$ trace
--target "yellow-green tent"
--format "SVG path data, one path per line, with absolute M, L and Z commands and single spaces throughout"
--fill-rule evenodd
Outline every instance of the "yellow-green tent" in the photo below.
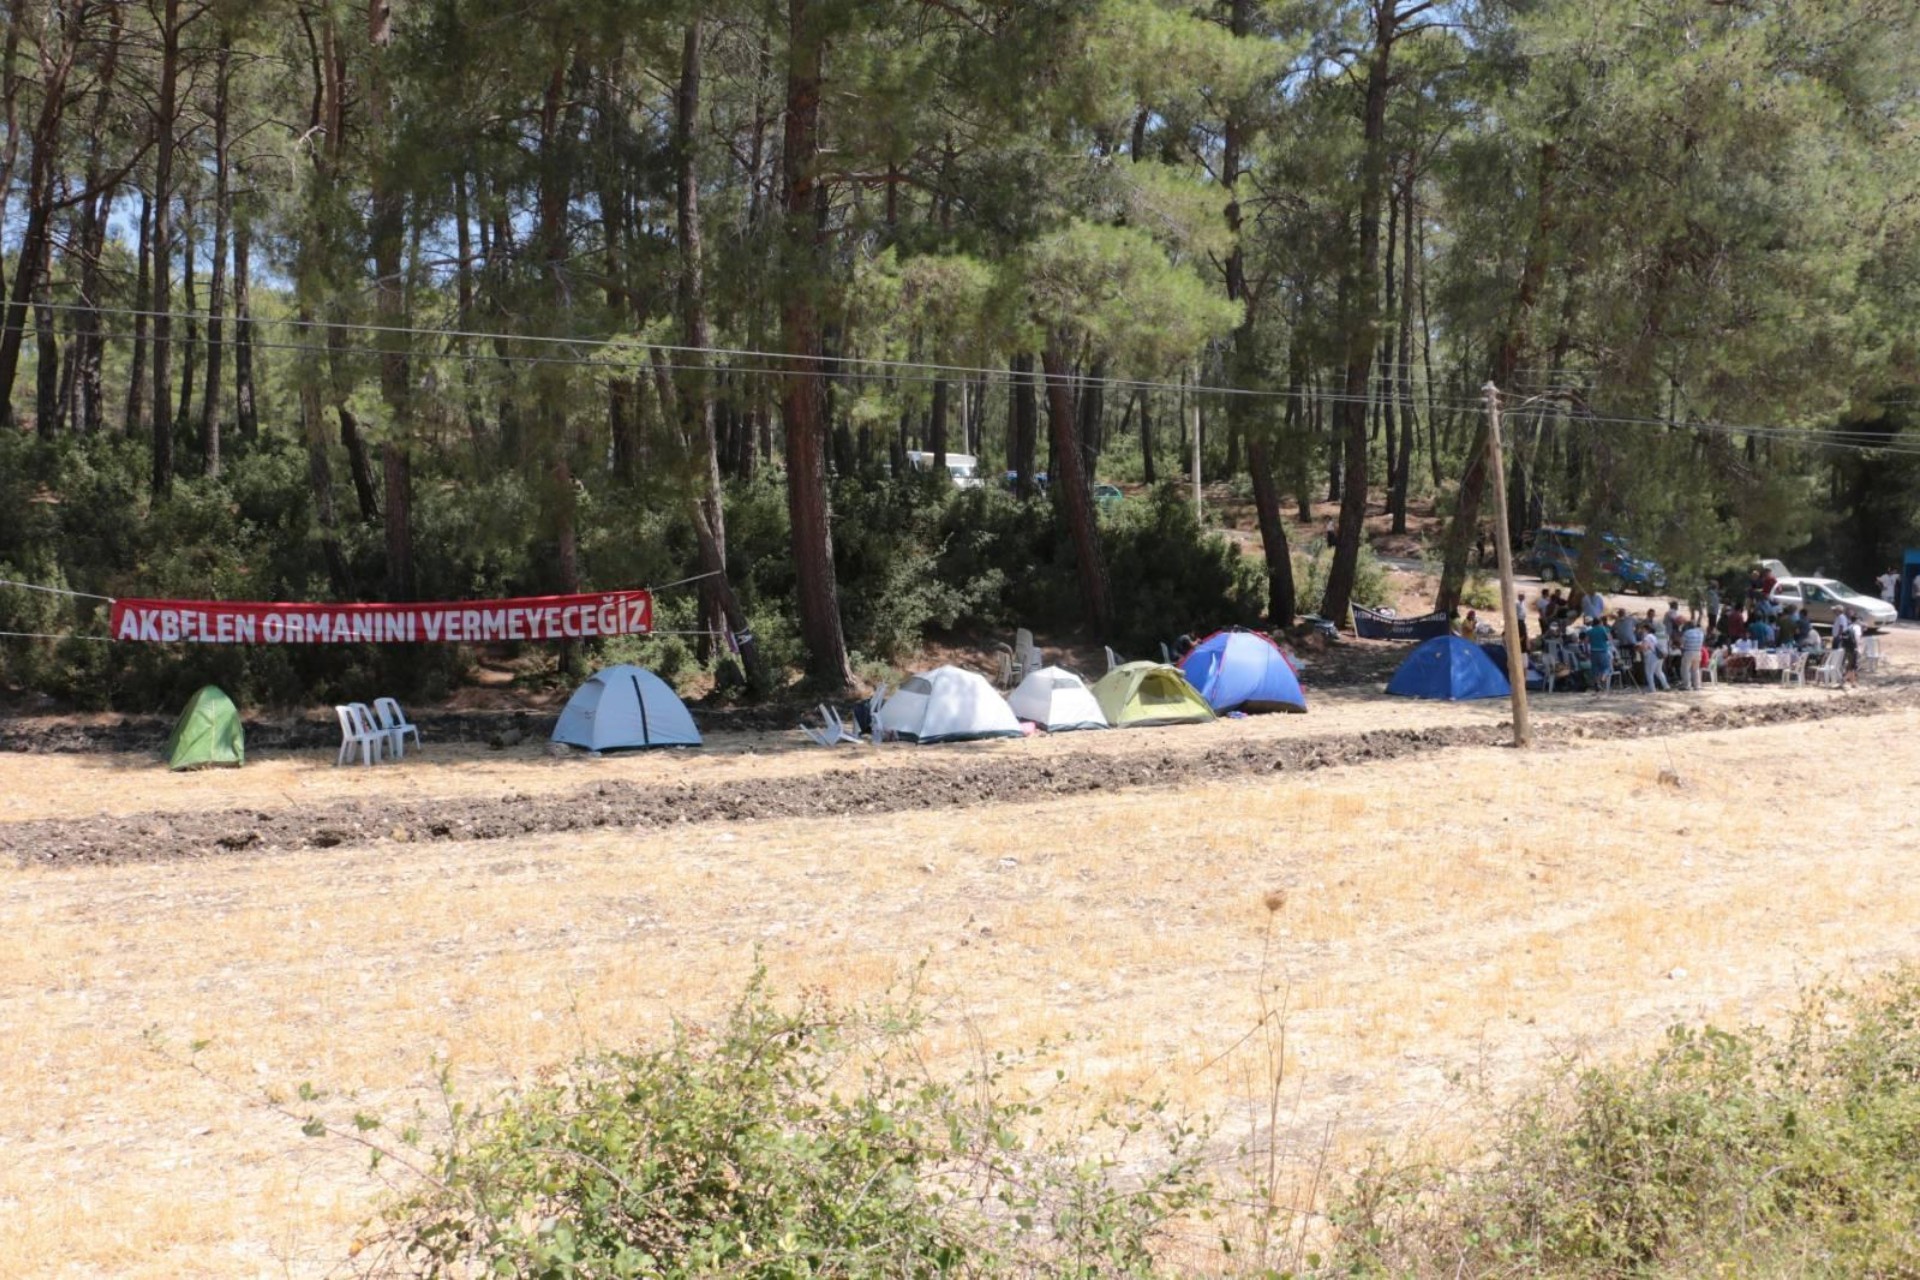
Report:
M 1092 692 L 1113 728 L 1141 727 L 1208 722 L 1216 717 L 1213 709 L 1174 666 L 1148 661 L 1137 661 L 1114 668 L 1096 683 Z
M 226 694 L 216 686 L 209 685 L 202 688 L 192 696 L 176 723 L 163 752 L 170 769 L 181 770 L 217 765 L 240 766 L 244 761 L 244 733 L 237 708 Z

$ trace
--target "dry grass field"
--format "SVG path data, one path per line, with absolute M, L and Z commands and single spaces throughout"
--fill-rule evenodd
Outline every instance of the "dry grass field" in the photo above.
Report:
M 1061 801 L 837 820 L 782 820 L 425 846 L 408 844 L 125 866 L 0 871 L 0 1276 L 313 1276 L 336 1270 L 384 1184 L 350 1144 L 306 1138 L 268 1103 L 309 1081 L 336 1096 L 330 1107 L 400 1117 L 435 1106 L 434 1060 L 445 1059 L 464 1094 L 478 1097 L 590 1046 L 630 1044 L 725 1007 L 761 956 L 776 990 L 818 985 L 847 1000 L 878 996 L 920 964 L 934 1020 L 928 1052 L 958 1068 L 976 1049 L 1072 1036 L 1052 1059 L 1091 1089 L 1153 1092 L 1221 1118 L 1224 1153 L 1266 1106 L 1260 1009 L 1285 1000 L 1288 1036 L 1281 1114 L 1304 1174 L 1324 1145 L 1337 1169 L 1370 1144 L 1464 1136 L 1496 1100 L 1566 1053 L 1629 1050 L 1677 1019 L 1770 1020 L 1808 983 L 1920 957 L 1920 886 L 1911 874 L 1920 711 L 1779 727 L 1571 744 L 1539 750 L 1459 749 L 1370 767 Z M 130 759 L 24 756 L 0 760 L 0 821 L 213 805 L 294 805 L 340 795 L 456 795 L 567 789 L 592 775 L 719 777 L 828 766 L 774 736 L 698 756 L 555 763 L 538 753 L 449 755 L 366 777 L 311 755 L 176 779 Z M 1316 702 L 1315 715 L 1184 731 L 1299 736 L 1382 725 L 1497 720 L 1501 707 L 1433 708 L 1353 695 Z M 1125 751 L 1134 734 L 984 749 Z M 910 787 L 914 751 L 879 756 Z M 1671 715 L 1677 700 L 1648 700 L 1643 715 Z M 1708 699 L 1775 696 L 1729 689 Z

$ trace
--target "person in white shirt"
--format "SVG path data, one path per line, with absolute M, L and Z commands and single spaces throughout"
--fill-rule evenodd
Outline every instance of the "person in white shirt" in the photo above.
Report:
M 1601 621 L 1604 617 L 1606 610 L 1606 603 L 1604 598 L 1597 589 L 1591 589 L 1584 595 L 1582 602 L 1582 616 L 1590 623 Z
M 1663 691 L 1669 690 L 1670 686 L 1661 665 L 1659 646 L 1654 630 L 1648 628 L 1641 631 L 1637 644 L 1641 655 L 1643 671 L 1643 691 L 1652 692 L 1657 688 Z
M 1891 567 L 1877 579 L 1879 584 L 1881 597 L 1885 602 L 1892 604 L 1896 603 L 1899 580 L 1899 574 Z

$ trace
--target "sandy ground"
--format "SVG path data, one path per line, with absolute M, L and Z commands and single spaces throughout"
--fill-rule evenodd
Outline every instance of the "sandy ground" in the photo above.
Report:
M 817 983 L 850 1000 L 877 995 L 925 960 L 936 1058 L 960 1066 L 974 1042 L 1014 1048 L 1072 1033 L 1056 1062 L 1089 1088 L 1158 1092 L 1222 1120 L 1222 1152 L 1256 1128 L 1269 1091 L 1261 1009 L 1288 1008 L 1281 1139 L 1303 1178 L 1327 1148 L 1337 1170 L 1367 1144 L 1467 1134 L 1482 1118 L 1479 1085 L 1502 1097 L 1570 1050 L 1625 1051 L 1677 1020 L 1775 1018 L 1805 983 L 1920 958 L 1920 890 L 1910 874 L 1920 711 L 1769 728 L 1563 745 L 1529 754 L 1481 748 L 1321 773 L 1040 803 L 826 821 L 785 820 L 501 841 L 329 849 L 323 856 L 0 872 L 0 1275 L 320 1275 L 338 1266 L 384 1185 L 349 1144 L 309 1140 L 270 1104 L 313 1082 L 334 1118 L 432 1107 L 435 1057 L 475 1096 L 592 1046 L 654 1036 L 671 1015 L 710 1016 L 739 991 L 758 948 L 777 988 Z M 573 786 L 590 770 L 697 771 L 700 778 L 829 767 L 833 752 L 739 747 L 702 755 L 559 762 L 488 754 L 365 773 L 301 755 L 236 772 L 175 776 L 96 757 L 14 757 L 0 762 L 7 818 L 278 802 L 399 787 L 444 794 Z M 1286 734 L 1498 718 L 1502 708 L 1391 703 L 1358 695 L 1320 699 L 1311 717 L 1229 722 L 1187 734 Z M 1129 734 L 988 746 L 989 751 L 1128 750 Z M 914 750 L 877 754 L 910 779 Z M 1648 715 L 1676 715 L 1679 700 L 1641 699 Z M 1706 699 L 1783 696 L 1731 687 Z M 1289 892 L 1277 916 L 1262 901 L 1272 888 Z M 201 1073 L 182 1065 L 197 1038 Z

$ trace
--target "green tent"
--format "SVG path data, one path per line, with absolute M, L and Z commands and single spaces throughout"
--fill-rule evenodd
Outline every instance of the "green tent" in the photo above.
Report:
M 180 715 L 164 749 L 164 754 L 171 770 L 181 770 L 216 765 L 240 766 L 244 760 L 244 734 L 238 711 L 228 696 L 219 687 L 208 685 L 194 694 Z
M 1214 710 L 1174 666 L 1147 661 L 1129 662 L 1110 671 L 1095 684 L 1092 692 L 1113 728 L 1140 727 L 1207 722 L 1215 718 Z

